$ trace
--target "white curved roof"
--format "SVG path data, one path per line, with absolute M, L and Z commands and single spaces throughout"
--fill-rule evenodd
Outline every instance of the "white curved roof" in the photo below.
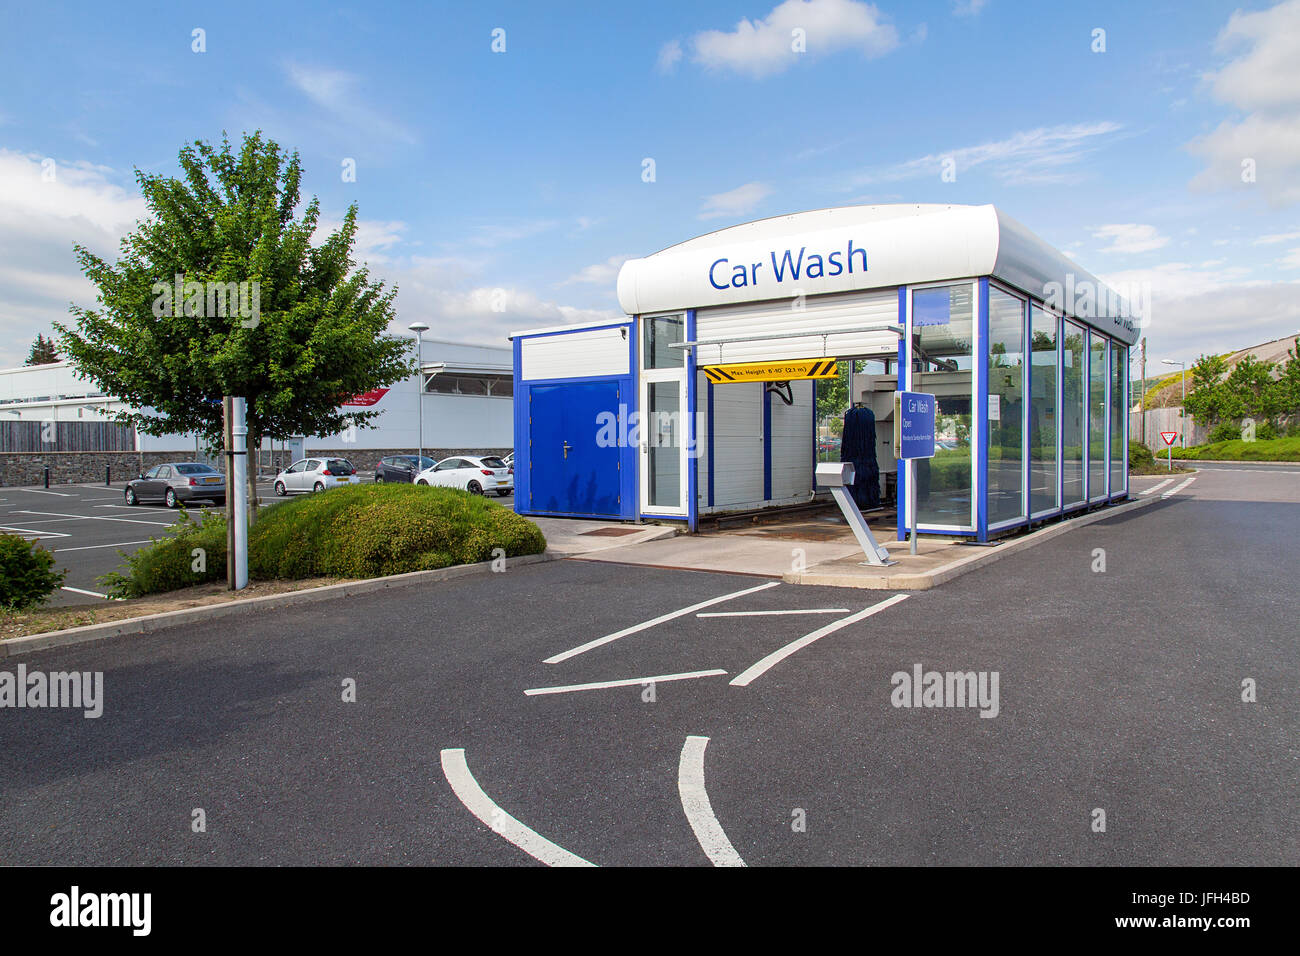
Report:
M 827 208 L 754 221 L 706 234 L 643 258 L 628 260 L 619 271 L 617 288 L 620 305 L 630 315 L 840 292 L 885 288 L 918 283 L 991 276 L 1130 345 L 1138 338 L 1138 322 L 1126 300 L 1015 220 L 991 205 L 887 204 Z

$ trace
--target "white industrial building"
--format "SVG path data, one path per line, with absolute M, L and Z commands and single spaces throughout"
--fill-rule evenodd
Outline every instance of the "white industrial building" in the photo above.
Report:
M 413 451 L 421 446 L 436 457 L 439 451 L 502 450 L 513 448 L 512 415 L 513 376 L 510 349 L 426 339 L 423 344 L 423 373 L 354 398 L 343 407 L 376 411 L 381 414 L 366 427 L 324 437 L 306 436 L 287 443 L 285 454 L 296 457 L 306 453 L 330 452 L 356 458 L 359 467 L 367 467 L 377 451 L 387 454 Z M 127 405 L 81 378 L 67 361 L 0 370 L 0 433 L 8 422 L 55 424 L 105 422 Z M 193 433 L 176 433 L 159 436 L 132 433 L 110 450 L 194 456 L 196 444 Z M 11 453 L 101 450 L 49 447 L 16 450 L 10 442 Z M 418 425 L 421 415 L 416 399 L 423 378 L 423 439 Z M 56 427 L 48 432 L 52 436 L 67 435 L 69 429 Z M 263 444 L 264 452 L 271 452 L 272 442 Z

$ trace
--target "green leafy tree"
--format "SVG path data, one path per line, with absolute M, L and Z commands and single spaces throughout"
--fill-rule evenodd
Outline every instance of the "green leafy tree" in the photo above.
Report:
M 246 397 L 249 448 L 257 448 L 264 437 L 284 440 L 296 435 L 325 436 L 368 421 L 379 413 L 342 409 L 339 404 L 354 395 L 399 381 L 415 369 L 406 342 L 383 334 L 394 317 L 394 295 L 350 259 L 357 230 L 357 206 L 349 207 L 338 230 L 313 246 L 320 206 L 314 197 L 300 210 L 301 163 L 257 132 L 246 136 L 237 152 L 225 136 L 218 147 L 199 140 L 179 150 L 180 178 L 136 171 L 136 179 L 151 216 L 121 242 L 121 259 L 112 265 L 78 244 L 76 251 L 82 270 L 98 288 L 99 308 L 72 307 L 75 325 L 57 325 L 62 349 L 81 373 L 131 406 L 116 419 L 149 435 L 197 431 L 210 447 L 221 447 L 222 395 Z M 250 468 L 250 499 L 258 506 Z
M 838 434 L 841 428 L 844 411 L 849 406 L 848 377 L 849 361 L 836 362 L 837 377 L 833 379 L 821 379 L 816 382 L 816 395 L 817 417 L 819 422 L 824 422 L 830 425 L 834 433 Z
M 1223 357 L 1212 355 L 1201 355 L 1190 369 L 1190 381 L 1184 404 L 1185 411 L 1191 414 L 1199 424 L 1211 427 L 1226 418 L 1230 418 L 1235 405 L 1225 382 L 1227 367 Z
M 25 364 L 29 366 L 55 363 L 60 361 L 53 339 L 45 337 L 39 333 L 32 345 Z
M 1300 414 L 1300 338 L 1296 338 L 1294 347 L 1288 350 L 1288 361 L 1282 365 L 1279 377 L 1274 384 L 1276 404 L 1281 414 L 1289 416 Z

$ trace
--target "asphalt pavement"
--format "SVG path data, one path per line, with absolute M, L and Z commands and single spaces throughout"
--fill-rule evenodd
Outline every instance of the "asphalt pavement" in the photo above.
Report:
M 1155 504 L 1103 520 L 930 590 L 906 595 L 790 585 L 764 578 L 565 560 L 12 658 L 1 670 L 103 672 L 103 716 L 66 709 L 0 709 L 0 862 L 39 864 L 519 864 L 588 862 L 596 865 L 963 864 L 1295 864 L 1300 861 L 1300 661 L 1296 628 L 1300 599 L 1293 585 L 1300 517 L 1300 482 L 1293 476 L 1209 471 L 1135 483 Z M 941 686 L 934 698 L 898 691 L 916 669 L 978 675 L 989 695 L 972 707 Z M 1256 700 L 1243 702 L 1243 682 L 1253 682 Z

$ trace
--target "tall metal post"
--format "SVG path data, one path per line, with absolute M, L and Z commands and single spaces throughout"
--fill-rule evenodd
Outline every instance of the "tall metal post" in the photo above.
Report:
M 233 544 L 233 589 L 238 590 L 248 586 L 248 463 L 246 413 L 246 403 L 244 397 L 231 398 L 232 416 L 231 432 L 233 441 L 232 457 L 233 487 L 227 489 L 228 498 L 233 498 Z

